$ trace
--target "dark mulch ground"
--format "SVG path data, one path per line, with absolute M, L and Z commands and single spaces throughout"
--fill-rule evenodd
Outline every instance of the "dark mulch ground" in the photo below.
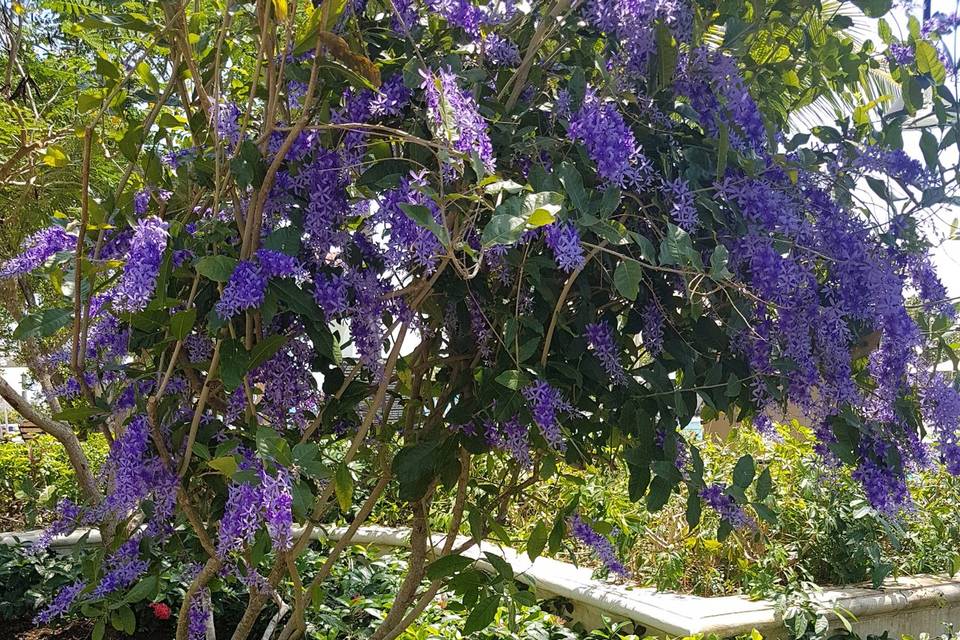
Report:
M 94 623 L 87 621 L 76 621 L 56 627 L 44 627 L 38 628 L 29 620 L 0 622 L 0 640 L 90 640 Z M 172 636 L 172 631 L 165 634 L 161 631 L 155 630 L 139 630 L 131 637 L 108 628 L 106 638 L 121 640 L 169 640 Z

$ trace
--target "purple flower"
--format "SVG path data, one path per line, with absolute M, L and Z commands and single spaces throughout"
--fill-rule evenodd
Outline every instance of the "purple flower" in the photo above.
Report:
M 583 143 L 591 160 L 596 164 L 597 172 L 605 181 L 622 187 L 633 174 L 632 166 L 640 154 L 639 146 L 633 133 L 626 124 L 620 112 L 613 103 L 602 101 L 592 88 L 587 90 L 582 106 L 570 120 L 567 136 L 571 141 Z
M 423 81 L 421 87 L 426 93 L 427 112 L 437 137 L 449 143 L 454 150 L 467 156 L 477 155 L 488 173 L 493 173 L 496 169 L 496 164 L 486 122 L 480 115 L 473 96 L 459 88 L 456 75 L 448 68 L 442 68 L 437 72 L 420 70 Z M 458 160 L 453 167 L 455 173 L 459 172 L 461 164 Z
M 699 495 L 709 507 L 716 511 L 721 518 L 735 528 L 750 528 L 755 527 L 755 523 L 726 491 L 721 484 L 712 484 L 703 488 Z
M 906 66 L 912 64 L 915 58 L 915 53 L 912 46 L 899 43 L 891 43 L 888 48 L 887 51 L 896 63 L 902 66 Z
M 404 267 L 408 261 L 420 267 L 428 274 L 432 273 L 436 268 L 439 256 L 443 254 L 443 246 L 433 232 L 414 221 L 404 210 L 404 206 L 424 207 L 438 226 L 443 224 L 439 208 L 435 201 L 423 192 L 427 186 L 425 178 L 418 174 L 412 174 L 408 177 L 402 178 L 399 186 L 384 193 L 379 202 L 378 209 L 372 221 L 384 224 L 389 241 L 384 250 L 383 255 L 389 265 L 395 267 Z
M 134 312 L 144 310 L 153 295 L 161 265 L 162 257 L 167 245 L 167 223 L 154 216 L 137 221 L 127 254 L 126 261 L 120 281 L 113 293 L 114 306 L 119 310 Z
M 656 32 L 657 20 L 667 26 L 678 42 L 687 42 L 692 38 L 693 12 L 690 4 L 684 0 L 589 0 L 586 4 L 585 14 L 589 22 L 609 36 L 609 40 L 622 51 L 627 63 L 627 69 L 633 76 L 646 73 L 649 56 L 656 50 Z
M 341 275 L 328 275 L 321 273 L 314 277 L 314 298 L 328 321 L 344 313 L 348 308 L 348 298 L 349 288 L 347 280 Z
M 706 132 L 713 136 L 718 136 L 720 123 L 728 124 L 731 146 L 744 151 L 751 150 L 759 152 L 766 148 L 766 132 L 758 107 L 750 95 L 734 58 L 724 53 L 699 46 L 686 55 L 678 66 L 679 70 L 676 86 L 677 92 L 688 99 L 692 108 L 698 113 L 700 124 Z
M 134 196 L 134 211 L 137 216 L 143 216 L 147 212 L 151 198 L 151 192 L 149 188 L 138 191 Z
M 302 431 L 318 411 L 320 402 L 320 395 L 311 371 L 311 362 L 314 356 L 313 350 L 305 335 L 294 335 L 267 361 L 252 372 L 252 380 L 255 384 L 262 385 L 263 395 L 258 407 L 269 419 L 274 428 L 279 430 L 291 424 Z M 293 333 L 299 328 L 295 327 Z
M 625 385 L 628 379 L 620 359 L 619 353 L 614 340 L 612 330 L 607 322 L 590 323 L 585 327 L 586 335 L 590 346 L 614 385 Z
M 209 590 L 203 589 L 192 597 L 188 611 L 188 640 L 206 640 L 207 636 L 206 625 L 211 612 L 206 604 L 209 600 Z
M 231 102 L 214 107 L 215 113 L 215 121 L 217 135 L 220 140 L 224 142 L 228 153 L 232 153 L 236 148 L 240 141 L 240 124 L 239 119 L 242 112 L 235 103 Z
M 256 252 L 256 257 L 262 272 L 266 277 L 291 277 L 298 278 L 305 277 L 306 272 L 297 259 L 284 253 L 267 249 L 261 249 Z
M 519 50 L 516 44 L 494 33 L 489 33 L 482 39 L 482 49 L 487 61 L 493 66 L 514 66 L 520 64 L 520 57 Z
M 292 490 L 290 476 L 284 469 L 280 469 L 275 477 L 264 472 L 261 476 L 264 520 L 275 550 L 286 550 L 290 548 L 292 540 Z
M 240 551 L 246 546 L 253 542 L 256 533 L 260 526 L 261 518 L 260 510 L 262 502 L 261 492 L 251 484 L 234 482 L 229 486 L 228 497 L 220 523 L 217 552 L 223 558 L 233 551 Z
M 460 28 L 475 38 L 480 35 L 480 27 L 484 22 L 484 14 L 479 7 L 475 6 L 471 0 L 426 0 L 427 7 L 432 11 L 437 13 L 452 25 Z
M 642 315 L 642 335 L 644 345 L 650 354 L 655 356 L 661 352 L 663 348 L 664 328 L 664 317 L 659 307 L 656 302 L 652 301 L 644 308 Z
M 662 180 L 662 186 L 664 195 L 670 206 L 671 215 L 676 225 L 691 234 L 699 225 L 699 218 L 694 203 L 694 197 L 687 181 L 679 177 L 672 181 Z
M 896 180 L 924 189 L 934 186 L 938 183 L 937 176 L 925 170 L 919 162 L 911 158 L 902 149 L 888 149 L 874 145 L 867 145 L 854 161 L 854 166 L 866 170 L 885 174 Z
M 570 533 L 583 544 L 591 549 L 603 563 L 610 572 L 626 577 L 630 573 L 618 558 L 611 542 L 604 536 L 600 534 L 578 516 L 574 515 L 568 521 Z
M 212 341 L 207 337 L 198 333 L 193 333 L 186 337 L 184 344 L 186 346 L 189 362 L 194 363 L 210 360 L 212 356 L 213 346 Z
M 222 293 L 220 301 L 216 305 L 216 312 L 221 318 L 228 319 L 245 310 L 259 307 L 264 302 L 267 283 L 267 278 L 260 267 L 251 261 L 239 261 Z
M 562 451 L 565 447 L 557 415 L 559 413 L 573 413 L 573 408 L 560 392 L 543 380 L 538 380 L 523 388 L 522 394 L 526 400 L 528 408 L 546 441 L 552 448 Z
M 489 445 L 493 448 L 508 452 L 519 464 L 525 467 L 530 467 L 532 463 L 530 452 L 528 432 L 527 427 L 522 424 L 517 416 L 514 416 L 504 423 L 497 423 L 492 420 L 483 421 L 484 436 Z M 464 428 L 469 435 L 473 435 L 468 428 Z M 471 424 L 471 429 L 475 428 Z
M 40 625 L 48 624 L 53 620 L 67 613 L 76 599 L 86 586 L 86 582 L 78 581 L 73 584 L 63 588 L 60 591 L 50 604 L 34 618 L 34 623 Z
M 574 270 L 579 269 L 584 265 L 585 259 L 580 242 L 579 234 L 573 223 L 556 221 L 544 227 L 544 236 L 546 244 L 552 250 L 557 267 L 568 273 Z
M 61 227 L 51 226 L 35 233 L 27 238 L 23 243 L 24 250 L 20 255 L 9 260 L 0 269 L 0 278 L 6 278 L 31 272 L 44 264 L 50 257 L 59 252 L 73 248 L 77 240 L 75 236 L 68 234 Z
M 98 585 L 91 594 L 95 599 L 127 588 L 148 570 L 149 564 L 139 558 L 139 538 L 131 538 L 125 542 L 115 551 L 106 558 L 105 563 L 106 570 Z

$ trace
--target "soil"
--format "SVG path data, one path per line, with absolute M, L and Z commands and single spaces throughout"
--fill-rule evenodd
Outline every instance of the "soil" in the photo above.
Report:
M 0 622 L 0 640 L 90 640 L 94 624 L 90 621 L 76 621 L 54 627 L 37 627 L 29 620 Z M 112 640 L 169 640 L 172 634 L 165 634 L 158 630 L 138 630 L 132 637 L 108 628 L 105 638 Z

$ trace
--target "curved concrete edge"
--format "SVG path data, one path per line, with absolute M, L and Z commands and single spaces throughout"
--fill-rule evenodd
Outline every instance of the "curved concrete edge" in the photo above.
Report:
M 528 557 L 512 548 L 485 541 L 466 550 L 463 555 L 476 561 L 481 568 L 492 572 L 493 568 L 485 559 L 486 552 L 498 556 L 511 565 L 516 578 L 543 593 L 568 598 L 575 603 L 613 617 L 631 620 L 653 630 L 675 636 L 715 634 L 721 637 L 747 633 L 753 630 L 775 632 L 783 630 L 782 622 L 772 603 L 738 596 L 708 597 L 659 592 L 654 589 L 632 587 L 591 579 L 591 569 L 544 557 L 531 562 Z M 813 596 L 827 615 L 836 609 L 856 619 L 895 615 L 899 612 L 946 606 L 960 607 L 960 581 L 943 576 L 919 575 L 887 580 L 880 590 L 858 587 L 825 590 Z M 368 526 L 359 528 L 351 540 L 354 544 L 390 547 L 409 546 L 410 529 Z M 95 544 L 101 542 L 99 531 L 92 529 L 55 537 L 50 545 L 55 548 L 73 547 L 80 543 Z M 40 531 L 0 533 L 0 544 L 13 545 L 29 543 L 39 538 Z M 311 538 L 338 540 L 347 532 L 347 527 L 317 528 L 312 531 Z M 445 539 L 445 534 L 434 533 L 431 538 L 433 552 L 439 552 Z M 469 542 L 470 538 L 457 536 L 455 548 Z M 295 526 L 294 534 L 304 530 Z

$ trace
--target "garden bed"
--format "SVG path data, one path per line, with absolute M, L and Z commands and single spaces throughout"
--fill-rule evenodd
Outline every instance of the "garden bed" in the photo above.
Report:
M 486 542 L 463 552 L 485 568 L 490 568 L 482 558 L 485 552 L 496 554 L 511 564 L 517 579 L 531 586 L 541 598 L 561 597 L 573 605 L 572 617 L 589 629 L 599 627 L 604 617 L 632 621 L 639 626 L 637 633 L 664 636 L 714 635 L 725 637 L 759 631 L 767 638 L 786 637 L 786 630 L 775 605 L 765 600 L 751 600 L 743 596 L 706 597 L 665 592 L 592 579 L 592 569 L 543 557 L 531 562 L 526 555 L 504 546 Z M 944 576 L 918 575 L 886 580 L 880 589 L 855 586 L 826 590 L 812 596 L 828 616 L 833 629 L 842 629 L 845 617 L 854 632 L 862 637 L 887 631 L 893 637 L 926 633 L 934 636 L 942 632 L 945 624 L 960 625 L 960 580 Z M 361 527 L 352 540 L 358 544 L 385 547 L 406 547 L 409 535 L 405 528 Z M 53 549 L 73 548 L 86 536 L 87 543 L 100 542 L 99 532 L 92 530 L 54 538 Z M 9 545 L 33 541 L 40 531 L 0 534 L 0 543 Z M 347 529 L 339 526 L 326 532 L 315 531 L 314 538 L 338 539 Z M 438 534 L 435 548 L 439 548 L 442 535 Z

